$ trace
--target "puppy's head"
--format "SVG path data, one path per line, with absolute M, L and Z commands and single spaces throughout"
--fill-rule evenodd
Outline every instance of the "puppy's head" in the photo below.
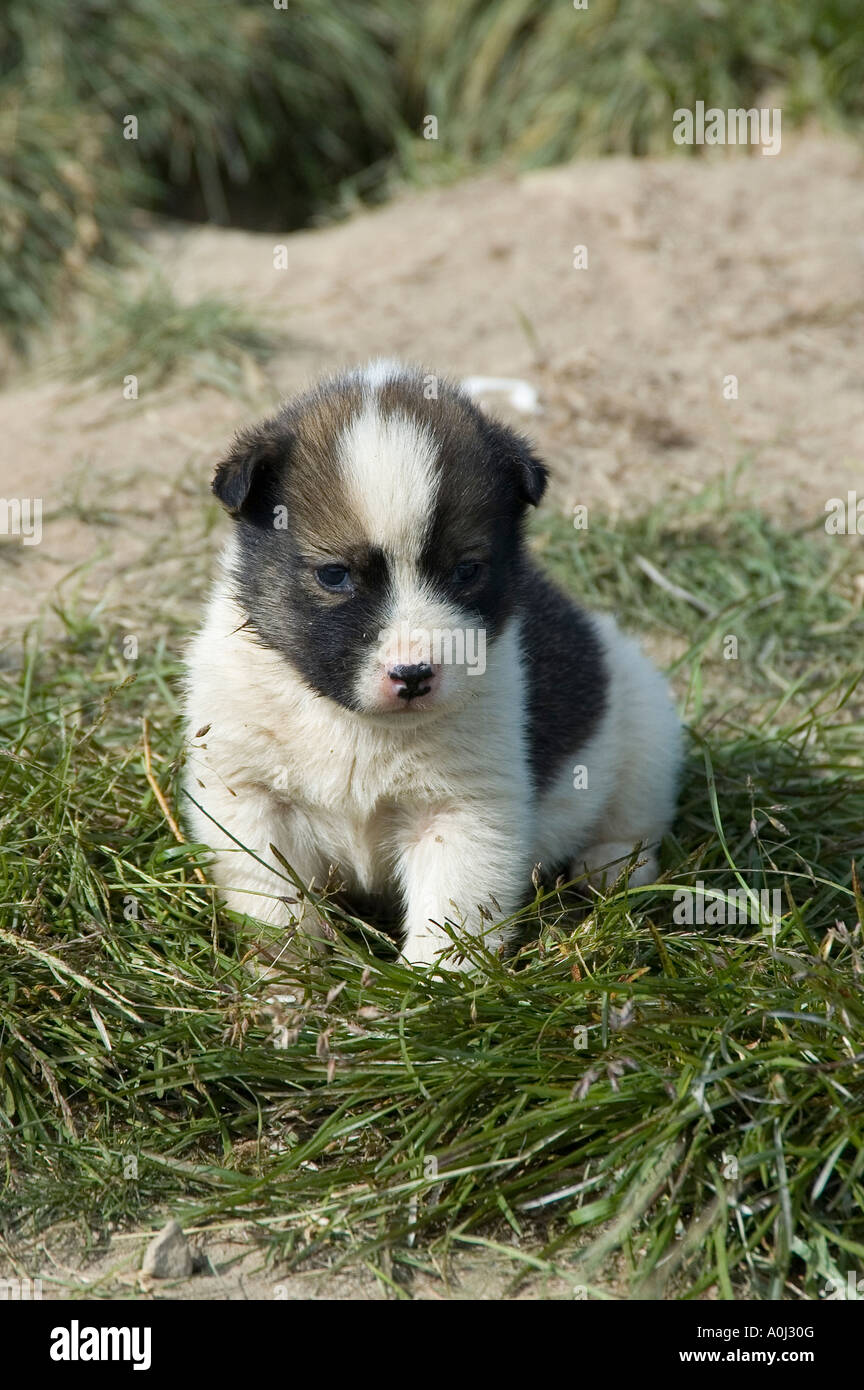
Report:
M 329 381 L 239 437 L 216 472 L 212 489 L 235 518 L 237 539 L 234 579 L 236 595 L 258 640 L 283 654 L 314 691 L 365 715 L 424 715 L 463 699 L 484 675 L 486 653 L 512 611 L 520 572 L 523 514 L 543 493 L 547 473 L 522 437 L 486 417 L 460 389 L 415 370 L 379 364 Z

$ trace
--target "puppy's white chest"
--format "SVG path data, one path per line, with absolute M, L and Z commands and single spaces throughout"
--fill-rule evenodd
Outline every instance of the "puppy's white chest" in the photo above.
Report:
M 400 847 L 432 806 L 439 803 L 444 793 L 458 791 L 451 778 L 441 781 L 441 759 L 429 761 L 392 744 L 388 739 L 328 738 L 322 729 L 273 740 L 271 756 L 264 761 L 278 771 L 267 783 L 273 805 L 287 842 L 302 849 L 304 862 L 321 883 L 333 865 L 338 868 L 337 877 L 349 888 L 358 888 L 367 893 L 385 892 L 389 886 Z

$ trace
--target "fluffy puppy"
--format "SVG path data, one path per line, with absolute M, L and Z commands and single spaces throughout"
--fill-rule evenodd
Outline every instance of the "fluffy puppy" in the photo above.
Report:
M 214 849 L 213 875 L 229 907 L 289 929 L 303 910 L 270 846 L 274 844 L 305 884 L 338 880 L 349 896 L 398 909 L 407 961 L 430 964 L 449 943 L 445 920 L 497 949 L 508 937 L 505 922 L 529 897 L 532 869 L 616 878 L 639 846 L 629 883 L 650 882 L 657 871 L 655 849 L 673 813 L 680 760 L 680 727 L 661 676 L 612 620 L 584 613 L 546 579 L 525 552 L 522 521 L 543 494 L 547 472 L 524 438 L 483 414 L 457 386 L 396 364 L 381 362 L 326 382 L 239 437 L 215 474 L 212 488 L 234 519 L 204 623 L 189 652 L 187 689 L 189 821 L 194 838 Z M 307 909 L 303 930 L 321 936 L 321 924 Z

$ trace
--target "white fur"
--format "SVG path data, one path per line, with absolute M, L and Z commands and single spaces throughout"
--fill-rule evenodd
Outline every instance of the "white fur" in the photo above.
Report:
M 429 432 L 416 422 L 402 415 L 384 416 L 371 404 L 347 427 L 339 446 L 341 471 L 348 500 L 352 510 L 362 521 L 369 541 L 408 563 L 418 559 L 434 508 L 438 478 L 435 468 L 436 446 Z
M 372 392 L 376 391 L 387 382 L 405 375 L 405 366 L 396 359 L 378 358 L 370 361 L 362 367 L 356 369 L 350 374 L 353 378 L 361 380 L 366 387 Z
M 341 472 L 349 506 L 362 522 L 368 540 L 387 552 L 392 578 L 380 634 L 369 634 L 375 640 L 358 675 L 355 694 L 370 715 L 375 713 L 381 672 L 397 664 L 435 660 L 430 648 L 435 634 L 465 627 L 461 610 L 444 602 L 423 580 L 417 568 L 437 496 L 436 444 L 429 432 L 416 422 L 402 415 L 382 417 L 372 401 L 345 431 L 339 446 Z M 441 672 L 440 698 L 451 700 L 468 685 L 466 668 L 449 662 Z
M 674 812 L 681 761 L 680 725 L 664 679 L 633 640 L 622 634 L 611 617 L 594 615 L 593 621 L 602 643 L 609 681 L 606 712 L 593 735 L 572 757 L 540 799 L 537 812 L 540 830 L 535 856 L 546 863 L 569 860 L 574 878 L 589 872 L 592 882 L 612 881 L 622 872 L 637 843 L 645 848 L 628 880 L 635 886 L 653 881 L 657 871 L 656 848 Z

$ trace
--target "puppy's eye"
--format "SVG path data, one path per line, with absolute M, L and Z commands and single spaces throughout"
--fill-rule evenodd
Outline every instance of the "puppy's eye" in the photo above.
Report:
M 453 582 L 464 585 L 472 582 L 478 578 L 482 568 L 482 564 L 478 561 L 469 560 L 465 560 L 457 564 L 453 572 Z
M 315 570 L 316 580 L 326 589 L 333 592 L 343 592 L 351 589 L 350 570 L 344 565 L 334 563 L 321 566 Z

